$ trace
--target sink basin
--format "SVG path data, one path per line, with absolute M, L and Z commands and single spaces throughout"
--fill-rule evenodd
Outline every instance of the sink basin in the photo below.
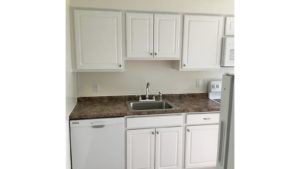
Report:
M 149 111 L 154 110 L 161 110 L 172 109 L 175 107 L 172 104 L 166 101 L 147 101 L 143 102 L 137 101 L 135 102 L 128 102 L 128 106 L 131 111 L 137 111 L 137 110 L 141 111 L 145 110 Z

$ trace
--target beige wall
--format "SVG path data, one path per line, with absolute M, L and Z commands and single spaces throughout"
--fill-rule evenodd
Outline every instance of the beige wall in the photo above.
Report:
M 126 61 L 126 65 L 125 72 L 113 73 L 78 73 L 78 96 L 96 96 L 117 95 L 140 94 L 144 94 L 146 82 L 150 81 L 151 87 L 150 93 L 156 93 L 161 90 L 164 93 L 198 93 L 207 92 L 207 81 L 214 79 L 220 79 L 225 72 L 233 72 L 233 69 L 223 69 L 216 71 L 214 71 L 181 72 L 171 67 L 175 61 Z M 153 11 L 190 13 L 219 14 L 230 15 L 234 14 L 234 0 L 71 0 L 71 6 L 77 8 L 115 9 L 124 10 Z M 200 84 L 196 86 L 197 80 L 200 80 Z M 74 44 L 73 39 L 72 42 Z
M 199 13 L 222 14 L 234 14 L 234 0 L 71 0 L 71 6 L 76 7 L 100 8 L 113 9 L 139 10 L 152 11 L 167 11 L 178 12 Z
M 126 95 L 145 94 L 145 87 L 147 82 L 150 82 L 150 93 L 156 94 L 160 91 L 165 94 L 168 93 L 202 93 L 207 92 L 207 81 L 215 79 L 220 79 L 224 73 L 229 72 L 233 72 L 233 68 L 224 68 L 220 70 L 216 71 L 208 71 L 186 72 L 182 72 L 174 69 L 174 65 L 176 61 L 126 61 L 125 68 L 125 72 L 103 73 L 79 73 L 78 78 L 79 96 L 93 96 L 122 95 Z M 200 82 L 198 86 L 196 82 L 200 80 Z
M 66 112 L 68 116 L 70 114 L 76 104 L 77 100 L 77 74 L 74 70 L 73 62 L 72 58 L 75 58 L 71 56 L 75 53 L 73 51 L 72 53 L 71 42 L 72 42 L 71 37 L 72 31 L 71 33 L 70 20 L 71 19 L 69 14 L 70 12 L 70 7 L 69 5 L 70 1 L 68 0 L 66 2 Z

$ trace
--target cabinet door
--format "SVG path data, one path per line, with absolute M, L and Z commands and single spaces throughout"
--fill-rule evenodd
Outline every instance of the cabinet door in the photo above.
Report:
M 121 12 L 102 11 L 84 10 L 75 10 L 74 16 L 75 18 L 75 29 L 76 49 L 77 69 L 82 70 L 90 70 L 94 69 L 103 70 L 121 70 L 123 66 L 122 53 L 122 16 Z
M 234 35 L 234 17 L 226 17 L 226 22 L 225 31 L 225 35 Z
M 181 16 L 179 15 L 159 14 L 155 14 L 154 19 L 154 57 L 157 59 L 166 59 L 164 60 L 173 59 L 179 59 L 180 57 L 180 52 L 181 30 Z
M 137 59 L 149 59 L 153 58 L 153 14 L 141 13 L 126 13 L 126 24 L 127 46 L 127 57 L 128 59 L 132 58 Z
M 190 70 L 220 68 L 220 63 L 221 45 L 223 30 L 223 17 L 217 16 L 209 16 L 189 15 L 185 15 L 184 20 L 183 48 L 183 56 L 181 64 L 181 68 L 184 70 Z
M 234 37 L 225 37 L 223 40 L 223 53 L 221 65 L 223 66 L 234 67 Z
M 154 155 L 155 133 L 155 129 L 143 129 L 139 130 L 128 130 L 127 133 L 127 169 L 154 169 Z
M 218 125 L 204 125 L 200 126 L 189 126 L 187 127 L 186 136 L 186 158 L 185 165 L 186 163 L 186 168 L 193 168 L 210 167 L 214 167 L 216 166 L 217 158 L 217 153 L 218 131 Z
M 182 127 L 175 127 L 171 128 L 164 128 L 156 129 L 156 169 L 182 169 Z

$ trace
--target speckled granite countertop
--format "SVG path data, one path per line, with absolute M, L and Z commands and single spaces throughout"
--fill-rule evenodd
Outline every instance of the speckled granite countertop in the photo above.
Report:
M 139 98 L 136 96 L 114 96 L 92 97 L 82 97 L 78 98 L 78 102 L 74 109 L 70 115 L 69 119 L 72 120 L 84 119 L 105 118 L 120 117 L 138 115 L 164 114 L 169 113 L 175 113 L 198 112 L 211 112 L 220 110 L 220 104 L 217 103 L 208 99 L 207 93 L 201 93 L 199 94 L 175 94 L 163 95 L 163 100 L 169 101 L 169 102 L 177 107 L 175 109 L 167 110 L 145 111 L 130 111 L 127 105 L 127 101 L 135 101 Z

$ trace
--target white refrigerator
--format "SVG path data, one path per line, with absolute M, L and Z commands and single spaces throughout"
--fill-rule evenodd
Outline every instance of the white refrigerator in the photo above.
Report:
M 217 169 L 234 169 L 234 75 L 232 74 L 225 74 L 224 76 L 223 74 L 222 85 L 221 104 L 220 123 L 218 149 L 217 165 Z

